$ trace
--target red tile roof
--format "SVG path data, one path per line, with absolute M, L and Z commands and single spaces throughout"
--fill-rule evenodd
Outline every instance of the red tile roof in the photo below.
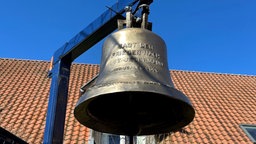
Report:
M 241 124 L 256 124 L 256 76 L 209 73 L 201 72 L 179 71 L 170 71 L 176 88 L 180 90 L 188 96 L 196 109 L 196 116 L 193 122 L 180 131 L 164 135 L 162 143 L 249 143 L 251 142 L 239 126 Z M 8 59 L 0 59 L 0 126 L 26 141 L 30 143 L 41 143 L 43 139 L 50 84 L 51 79 L 47 78 L 47 73 L 50 62 L 44 61 Z M 81 86 L 92 78 L 99 72 L 99 65 L 79 64 L 73 64 L 71 70 L 69 92 L 64 137 L 64 143 L 84 143 L 89 140 L 89 129 L 79 124 L 74 117 L 73 112 L 77 101 L 79 97 L 79 90 Z

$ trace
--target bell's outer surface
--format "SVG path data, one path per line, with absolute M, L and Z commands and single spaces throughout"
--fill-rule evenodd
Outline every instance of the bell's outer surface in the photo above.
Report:
M 77 120 L 82 124 L 97 131 L 108 133 L 123 135 L 144 135 L 166 133 L 180 129 L 190 123 L 194 119 L 195 112 L 188 98 L 181 92 L 175 89 L 170 77 L 170 73 L 168 69 L 167 58 L 167 52 L 165 42 L 159 36 L 148 30 L 137 28 L 127 28 L 118 31 L 109 36 L 104 42 L 99 75 L 94 85 L 87 90 L 80 98 L 75 108 L 74 113 Z

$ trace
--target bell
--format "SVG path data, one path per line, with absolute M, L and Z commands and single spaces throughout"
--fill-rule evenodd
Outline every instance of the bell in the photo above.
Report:
M 74 110 L 75 118 L 82 124 L 96 131 L 120 135 L 146 135 L 166 133 L 178 130 L 187 125 L 194 119 L 195 112 L 188 98 L 181 92 L 174 88 L 168 68 L 167 59 L 167 52 L 165 42 L 157 35 L 147 29 L 135 28 L 125 28 L 114 33 L 107 38 L 104 43 L 99 74 L 95 81 L 80 98 Z

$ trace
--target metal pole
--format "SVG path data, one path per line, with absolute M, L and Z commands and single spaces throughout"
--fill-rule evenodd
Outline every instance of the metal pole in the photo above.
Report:
M 69 81 L 70 69 L 71 61 L 67 59 L 62 59 L 57 63 L 56 63 L 52 70 L 52 79 L 51 83 L 49 100 L 47 114 L 46 120 L 46 124 L 43 143 L 46 144 L 59 143 L 63 143 L 64 126 L 65 122 L 66 107 L 67 103 L 68 93 L 68 87 Z
M 148 27 L 148 19 L 149 9 L 149 5 L 144 4 L 139 7 L 142 7 L 142 21 L 141 28 L 143 29 L 147 29 Z
M 132 12 L 132 8 L 130 6 L 126 6 L 125 8 L 126 12 L 126 26 L 127 28 L 131 28 L 132 26 L 132 17 L 133 19 Z

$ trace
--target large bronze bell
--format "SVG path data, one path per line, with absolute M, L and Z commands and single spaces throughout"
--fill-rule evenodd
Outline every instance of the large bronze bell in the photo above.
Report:
M 99 74 L 94 83 L 80 98 L 75 108 L 74 113 L 77 120 L 82 124 L 97 131 L 121 135 L 145 135 L 166 133 L 180 129 L 190 123 L 194 119 L 195 112 L 188 98 L 181 92 L 174 88 L 168 68 L 167 59 L 167 52 L 165 42 L 159 36 L 148 30 L 139 28 L 125 28 L 114 33 L 107 38 L 103 46 L 103 51 Z

